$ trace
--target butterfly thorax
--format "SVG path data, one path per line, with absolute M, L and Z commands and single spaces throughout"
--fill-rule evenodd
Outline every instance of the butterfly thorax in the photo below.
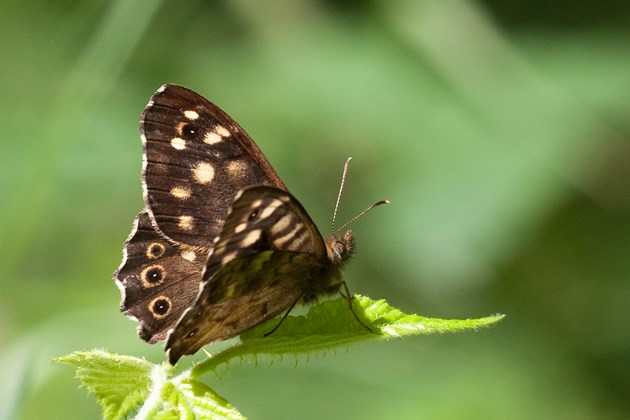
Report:
M 349 261 L 353 254 L 354 250 L 354 236 L 352 231 L 347 231 L 341 238 L 335 234 L 331 235 L 326 241 L 327 263 L 321 265 L 321 270 L 314 277 L 305 283 L 303 298 L 302 299 L 304 303 L 315 301 L 320 297 L 337 293 L 342 283 L 342 267 Z

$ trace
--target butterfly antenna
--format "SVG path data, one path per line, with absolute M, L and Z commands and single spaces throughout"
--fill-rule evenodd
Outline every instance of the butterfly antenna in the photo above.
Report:
M 381 205 L 386 204 L 390 204 L 390 200 L 381 200 L 371 205 L 366 209 L 341 226 L 341 227 L 334 232 L 337 233 L 346 227 L 366 214 L 374 208 Z
M 348 171 L 349 165 L 352 159 L 352 157 L 348 157 L 344 165 L 343 173 L 342 175 L 341 182 L 336 203 L 334 210 L 332 223 L 331 228 L 331 232 L 332 232 L 336 231 L 334 229 L 336 217 L 339 205 L 343 190 L 346 177 Z

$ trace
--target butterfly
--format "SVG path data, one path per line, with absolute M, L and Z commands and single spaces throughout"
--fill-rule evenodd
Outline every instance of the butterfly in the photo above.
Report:
M 181 86 L 165 84 L 152 96 L 141 117 L 141 134 L 143 146 L 142 184 L 145 208 L 137 217 L 123 250 L 123 261 L 113 276 L 121 292 L 121 311 L 139 322 L 138 331 L 141 338 L 151 343 L 166 340 L 166 349 L 170 363 L 175 364 L 183 355 L 192 354 L 208 343 L 231 338 L 265 321 L 290 310 L 299 302 L 308 303 L 321 296 L 337 293 L 344 286 L 351 311 L 350 295 L 341 277 L 342 268 L 354 252 L 354 237 L 351 230 L 340 236 L 333 234 L 325 240 L 303 207 L 288 191 L 286 186 L 249 135 L 228 115 L 217 106 L 195 92 Z

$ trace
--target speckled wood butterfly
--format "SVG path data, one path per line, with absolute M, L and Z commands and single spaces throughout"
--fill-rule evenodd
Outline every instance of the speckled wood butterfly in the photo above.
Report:
M 124 249 L 123 261 L 114 275 L 122 294 L 121 311 L 139 322 L 138 332 L 141 338 L 151 343 L 166 339 L 166 348 L 170 362 L 174 365 L 181 356 L 194 353 L 207 343 L 231 338 L 264 321 L 289 310 L 298 302 L 309 302 L 319 296 L 340 291 L 342 266 L 353 253 L 354 241 L 351 230 L 339 237 L 333 234 L 326 242 L 305 210 L 292 195 L 248 134 L 230 117 L 218 107 L 193 91 L 176 85 L 163 85 L 151 98 L 141 117 L 143 152 L 142 182 L 145 208 L 137 217 Z

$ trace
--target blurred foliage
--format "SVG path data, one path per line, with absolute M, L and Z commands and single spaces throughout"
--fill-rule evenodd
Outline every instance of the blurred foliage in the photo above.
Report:
M 137 118 L 153 91 L 166 81 L 188 86 L 220 105 L 248 130 L 294 193 L 326 234 L 344 159 L 354 156 L 340 218 L 348 218 L 373 201 L 386 197 L 393 202 L 353 225 L 360 249 L 346 276 L 352 290 L 426 316 L 458 318 L 500 312 L 509 316 L 498 328 L 472 335 L 415 338 L 386 345 L 368 344 L 293 368 L 293 364 L 238 366 L 214 388 L 252 418 L 509 418 L 626 418 L 630 417 L 630 336 L 627 332 L 630 296 L 630 123 L 630 6 L 623 2 L 495 1 L 332 0 L 208 1 L 101 0 L 91 1 L 4 0 L 0 5 L 0 115 L 2 119 L 0 208 L 0 366 L 4 372 L 0 418 L 97 418 L 98 406 L 78 389 L 65 369 L 47 364 L 51 357 L 94 347 L 163 361 L 162 348 L 145 345 L 135 336 L 134 325 L 118 312 L 119 293 L 111 278 L 134 215 L 142 207 L 139 178 L 141 155 Z

